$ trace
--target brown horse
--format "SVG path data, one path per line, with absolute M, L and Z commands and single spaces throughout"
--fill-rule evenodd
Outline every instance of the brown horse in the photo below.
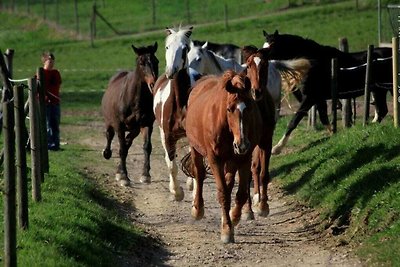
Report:
M 177 141 L 185 136 L 184 122 L 188 97 L 191 86 L 191 80 L 189 75 L 188 66 L 187 55 L 189 51 L 191 42 L 189 38 L 192 32 L 192 27 L 189 28 L 169 29 L 166 30 L 167 36 L 165 44 L 166 48 L 166 70 L 165 74 L 161 75 L 154 86 L 154 113 L 160 129 L 161 141 L 165 151 L 165 159 L 169 173 L 169 190 L 174 196 L 175 200 L 180 201 L 184 198 L 184 192 L 177 178 L 178 169 L 176 161 L 176 147 Z
M 259 215 L 262 216 L 266 216 L 269 214 L 269 210 L 267 190 L 270 179 L 269 167 L 272 145 L 272 140 L 276 122 L 274 101 L 267 89 L 268 75 L 268 51 L 264 49 L 262 49 L 250 52 L 246 51 L 243 53 L 246 57 L 246 63 L 247 67 L 246 72 L 251 84 L 252 89 L 261 92 L 261 97 L 257 104 L 260 113 L 262 117 L 262 126 L 259 130 L 261 135 L 260 141 L 257 145 L 253 152 L 253 156 L 251 169 L 254 186 L 254 190 L 253 201 Z M 249 198 L 245 208 L 244 213 L 249 220 L 255 217 L 251 208 L 251 198 Z
M 110 159 L 112 155 L 111 147 L 112 139 L 117 131 L 119 143 L 119 153 L 120 161 L 117 168 L 116 179 L 120 180 L 120 184 L 124 186 L 129 184 L 129 179 L 126 166 L 126 160 L 129 149 L 134 139 L 141 132 L 144 139 L 143 152 L 144 150 L 144 164 L 140 181 L 148 183 L 151 179 L 150 172 L 150 155 L 152 150 L 151 137 L 153 129 L 153 124 L 155 119 L 152 106 L 153 100 L 152 89 L 158 76 L 158 60 L 155 55 L 157 48 L 157 42 L 152 46 L 143 47 L 137 48 L 132 45 L 133 50 L 137 56 L 136 61 L 136 69 L 133 71 L 123 71 L 116 74 L 111 78 L 102 99 L 102 112 L 105 123 L 107 144 L 103 152 L 104 159 Z
M 205 76 L 196 83 L 189 97 L 188 108 L 186 118 L 186 133 L 190 144 L 193 167 L 193 171 L 196 181 L 192 211 L 192 216 L 196 219 L 201 219 L 204 214 L 204 203 L 202 192 L 206 171 L 202 159 L 207 158 L 215 180 L 218 192 L 217 197 L 222 209 L 221 238 L 223 243 L 234 242 L 234 226 L 239 222 L 243 206 L 248 199 L 251 161 L 252 152 L 260 137 L 261 116 L 255 102 L 251 97 L 249 81 L 244 75 L 239 75 L 232 71 L 226 71 L 223 76 Z M 238 170 L 239 184 L 235 200 L 235 206 L 231 211 L 231 195 L 235 180 L 235 175 Z

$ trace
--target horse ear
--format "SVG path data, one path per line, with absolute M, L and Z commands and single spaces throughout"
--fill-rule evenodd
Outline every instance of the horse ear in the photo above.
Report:
M 275 36 L 278 35 L 279 35 L 279 34 L 278 30 L 275 30 L 274 34 Z
M 132 44 L 132 48 L 136 55 L 139 55 L 139 49 L 137 48 Z
M 263 32 L 264 37 L 267 37 L 268 35 L 268 34 L 264 29 Z
M 208 43 L 208 41 L 207 41 L 203 44 L 202 49 L 207 49 Z

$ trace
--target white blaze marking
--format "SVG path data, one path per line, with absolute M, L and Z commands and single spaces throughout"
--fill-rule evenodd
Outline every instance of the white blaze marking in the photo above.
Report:
M 263 48 L 269 48 L 270 46 L 271 45 L 267 42 L 266 41 L 263 45 Z
M 254 57 L 254 59 L 253 59 L 255 63 L 257 66 L 258 67 L 261 61 L 260 57 Z
M 244 130 L 242 117 L 243 117 L 243 112 L 246 107 L 246 104 L 243 102 L 239 102 L 241 103 L 238 103 L 236 108 L 239 110 L 241 115 L 239 120 L 241 121 L 239 121 L 240 127 L 240 131 L 241 139 L 242 139 L 244 135 L 244 131 L 242 130 Z

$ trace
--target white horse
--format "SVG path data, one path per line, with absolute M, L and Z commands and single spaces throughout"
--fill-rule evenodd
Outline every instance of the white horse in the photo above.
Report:
M 153 102 L 153 108 L 156 119 L 158 123 L 163 147 L 165 151 L 165 160 L 167 164 L 169 172 L 169 189 L 177 201 L 181 201 L 184 197 L 184 193 L 177 178 L 178 169 L 176 161 L 176 145 L 178 140 L 186 136 L 185 130 L 183 126 L 189 93 L 192 83 L 188 66 L 188 62 L 187 55 L 190 49 L 190 36 L 192 33 L 192 27 L 188 28 L 180 28 L 178 29 L 166 28 L 167 37 L 165 43 L 166 55 L 165 53 L 166 65 L 166 69 L 164 74 L 159 77 L 155 84 L 153 93 L 154 97 Z M 191 182 L 192 178 L 187 181 Z
M 191 42 L 191 48 L 188 54 L 189 67 L 195 70 L 202 75 L 211 74 L 220 74 L 229 69 L 235 70 L 236 72 L 240 72 L 246 69 L 246 64 L 241 65 L 232 59 L 226 59 L 207 49 L 207 42 L 202 46 L 196 46 Z M 298 75 L 302 76 L 306 74 L 310 68 L 309 61 L 305 62 L 304 58 L 294 60 L 270 60 L 268 70 L 268 79 L 267 88 L 273 99 L 276 108 L 275 119 L 277 120 L 279 116 L 281 101 L 282 79 L 281 73 L 289 74 L 289 76 L 296 76 Z

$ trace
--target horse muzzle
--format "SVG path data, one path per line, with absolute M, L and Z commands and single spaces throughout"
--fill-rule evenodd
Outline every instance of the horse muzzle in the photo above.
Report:
M 244 141 L 243 139 L 240 143 L 234 142 L 233 143 L 234 153 L 240 155 L 246 154 L 249 150 L 250 146 L 250 142 L 246 139 Z

